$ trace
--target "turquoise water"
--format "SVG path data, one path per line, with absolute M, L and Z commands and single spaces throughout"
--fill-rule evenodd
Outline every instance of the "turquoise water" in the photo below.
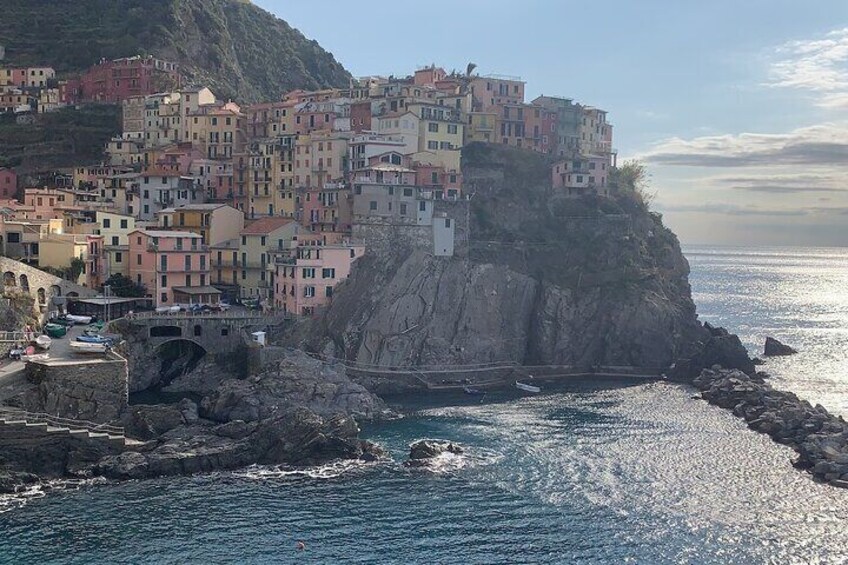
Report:
M 789 466 L 791 451 L 750 430 L 728 413 L 692 399 L 687 388 L 663 383 L 638 385 L 575 383 L 534 397 L 506 393 L 476 404 L 461 396 L 449 398 L 450 408 L 416 405 L 410 418 L 366 429 L 365 435 L 389 448 L 395 462 L 372 465 L 337 466 L 297 473 L 265 468 L 196 477 L 90 486 L 53 493 L 9 506 L 0 516 L 0 563 L 594 563 L 841 563 L 848 554 L 848 492 L 819 485 Z M 800 390 L 829 407 L 848 408 L 840 382 L 845 376 L 848 309 L 842 291 L 848 281 L 848 253 L 837 250 L 721 250 L 698 248 L 687 250 L 693 269 L 692 283 L 701 316 L 740 331 L 747 345 L 761 347 L 766 332 L 802 349 L 799 356 L 770 363 L 780 385 Z M 452 439 L 469 448 L 464 456 L 443 458 L 433 471 L 409 470 L 401 466 L 409 442 L 424 437 Z M 305 552 L 295 549 L 298 539 L 306 542 Z

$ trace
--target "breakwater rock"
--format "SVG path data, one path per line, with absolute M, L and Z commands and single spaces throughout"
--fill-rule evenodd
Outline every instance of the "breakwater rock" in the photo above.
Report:
M 751 429 L 768 435 L 777 442 L 792 447 L 799 455 L 794 465 L 811 473 L 818 479 L 840 487 L 848 487 L 848 424 L 842 417 L 831 414 L 823 407 L 801 399 L 793 393 L 774 389 L 759 375 L 750 376 L 738 370 L 715 369 L 705 369 L 693 382 L 708 402 L 732 411 L 738 417 L 743 418 Z

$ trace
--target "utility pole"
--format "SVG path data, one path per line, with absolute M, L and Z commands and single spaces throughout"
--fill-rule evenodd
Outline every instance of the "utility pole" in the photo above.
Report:
M 110 313 L 109 308 L 110 304 L 109 300 L 111 288 L 110 285 L 104 285 L 103 290 L 104 288 L 105 306 L 105 321 L 104 328 L 106 323 L 108 324 L 110 317 Z

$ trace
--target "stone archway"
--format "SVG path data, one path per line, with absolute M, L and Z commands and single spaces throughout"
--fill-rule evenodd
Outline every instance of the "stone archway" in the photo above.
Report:
M 27 275 L 25 274 L 20 274 L 19 277 L 20 286 L 21 290 L 25 292 L 29 292 L 30 289 Z
M 44 288 L 38 288 L 37 291 L 37 300 L 40 306 L 46 304 L 46 293 Z
M 4 287 L 13 287 L 17 286 L 16 282 L 16 278 L 14 273 L 10 271 L 6 271 L 3 276 L 3 283 Z
M 58 285 L 51 285 L 50 290 L 52 296 L 62 296 L 62 290 L 60 286 Z

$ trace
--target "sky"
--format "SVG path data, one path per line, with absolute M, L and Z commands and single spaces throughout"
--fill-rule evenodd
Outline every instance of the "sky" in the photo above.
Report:
M 609 0 L 593 3 L 564 0 L 431 0 L 427 3 L 373 0 L 354 3 L 338 0 L 254 0 L 255 4 L 280 17 L 328 50 L 355 76 L 372 74 L 405 76 L 426 63 L 461 70 L 474 61 L 480 74 L 516 75 L 527 81 L 527 101 L 541 94 L 565 96 L 609 111 L 620 161 L 637 157 L 648 166 L 654 207 L 685 244 L 832 246 L 848 246 L 848 0 Z

